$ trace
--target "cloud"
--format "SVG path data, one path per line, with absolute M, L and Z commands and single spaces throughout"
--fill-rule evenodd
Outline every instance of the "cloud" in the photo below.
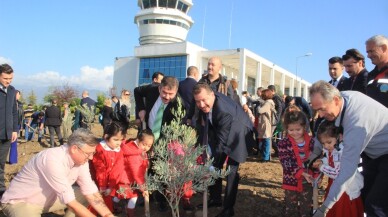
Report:
M 94 89 L 104 91 L 108 91 L 109 87 L 113 86 L 113 73 L 114 69 L 113 66 L 107 66 L 102 69 L 99 69 L 88 66 L 84 66 L 80 68 L 80 75 L 72 75 L 70 76 L 62 75 L 58 72 L 54 71 L 47 71 L 41 72 L 31 75 L 26 76 L 15 73 L 13 84 L 14 86 L 35 87 L 45 87 L 61 85 L 66 84 L 66 83 L 72 86 L 77 86 L 81 88 L 88 89 Z
M 14 62 L 12 60 L 5 57 L 0 56 L 0 64 L 9 63 L 7 64 L 11 64 Z

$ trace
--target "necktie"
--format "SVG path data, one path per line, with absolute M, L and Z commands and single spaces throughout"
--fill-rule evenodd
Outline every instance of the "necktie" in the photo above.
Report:
M 332 79 L 332 85 L 335 86 L 337 81 L 337 79 Z
M 209 122 L 209 113 L 207 113 L 205 117 L 205 124 L 203 134 L 203 140 L 202 144 L 205 148 L 206 147 L 202 155 L 202 159 L 203 163 L 206 163 L 207 159 L 207 155 L 206 151 L 208 144 L 208 138 Z
M 154 141 L 157 141 L 159 139 L 160 135 L 160 133 L 162 121 L 163 116 L 164 108 L 165 105 L 162 103 L 159 108 L 156 114 L 156 116 L 154 122 L 152 131 L 154 135 Z

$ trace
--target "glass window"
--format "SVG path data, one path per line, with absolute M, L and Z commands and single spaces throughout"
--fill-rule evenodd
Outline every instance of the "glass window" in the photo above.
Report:
M 174 76 L 179 80 L 184 80 L 186 73 L 186 64 L 187 58 L 186 54 L 181 56 L 160 57 L 150 58 L 144 58 L 140 60 L 140 68 L 139 85 L 147 83 L 152 83 L 151 78 L 152 74 L 157 71 L 162 71 L 165 75 Z
M 180 1 L 178 3 L 177 9 L 182 11 L 182 12 L 186 13 L 188 8 L 188 5 Z
M 150 78 L 150 76 L 149 69 L 144 69 L 143 74 L 143 78 Z
M 149 22 L 150 24 L 154 24 L 155 23 L 155 19 L 150 19 Z
M 248 77 L 247 82 L 247 90 L 251 95 L 255 95 L 256 94 L 255 87 L 255 81 L 257 80 L 251 77 Z
M 184 4 L 182 8 L 182 10 L 185 14 L 187 12 L 188 6 L 189 5 Z
M 159 0 L 159 7 L 167 7 L 167 1 L 169 0 Z
M 176 4 L 176 0 L 168 0 L 168 8 L 175 8 Z
M 163 22 L 165 24 L 169 24 L 169 20 L 164 19 Z
M 177 23 L 177 21 L 170 20 L 170 24 L 172 25 L 176 25 Z
M 284 94 L 289 95 L 290 95 L 290 88 L 285 88 L 284 93 Z
M 145 10 L 146 9 L 150 7 L 150 2 L 149 1 L 151 0 L 143 0 L 143 5 Z
M 163 23 L 163 19 L 156 19 L 156 23 L 159 24 Z
M 156 7 L 157 6 L 156 1 L 158 0 L 150 0 L 150 6 L 152 7 Z
M 148 24 L 148 20 L 143 20 L 143 24 Z
M 177 9 L 180 10 L 182 9 L 183 5 L 183 4 L 180 0 L 178 3 Z

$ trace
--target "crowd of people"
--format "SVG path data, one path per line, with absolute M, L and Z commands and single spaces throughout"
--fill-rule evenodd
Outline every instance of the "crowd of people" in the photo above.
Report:
M 82 114 L 75 118 L 80 128 L 74 127 L 71 135 L 68 129 L 61 129 L 61 120 L 71 113 L 66 103 L 62 113 L 55 98 L 45 111 L 34 111 L 29 104 L 25 110 L 19 100 L 20 92 L 10 85 L 13 78 L 13 70 L 7 63 L 0 66 L 0 115 L 5 118 L 0 118 L 0 194 L 3 212 L 12 217 L 31 216 L 66 208 L 67 212 L 80 216 L 111 216 L 117 212 L 125 212 L 128 217 L 135 217 L 135 208 L 140 198 L 149 196 L 149 192 L 143 187 L 136 189 L 132 187 L 134 183 L 141 185 L 145 183 L 145 173 L 155 173 L 152 158 L 146 157 L 165 135 L 164 130 L 175 118 L 174 112 L 180 105 L 187 112 L 180 123 L 196 128 L 198 137 L 197 145 L 208 147 L 208 156 L 213 159 L 213 167 L 222 170 L 225 164 L 229 170 L 222 199 L 222 179 L 217 179 L 209 189 L 209 200 L 204 204 L 198 204 L 197 209 L 208 207 L 220 207 L 221 211 L 216 217 L 240 216 L 234 209 L 238 193 L 239 177 L 239 165 L 245 162 L 248 155 L 257 156 L 261 163 L 269 162 L 274 157 L 278 157 L 283 170 L 284 207 L 283 216 L 328 216 L 332 217 L 349 216 L 388 216 L 388 97 L 388 37 L 377 35 L 365 41 L 367 56 L 376 67 L 370 72 L 366 69 L 364 55 L 356 49 L 348 49 L 342 57 L 336 56 L 328 60 L 330 81 L 317 81 L 310 88 L 310 104 L 304 97 L 279 95 L 274 85 L 257 88 L 256 96 L 251 96 L 246 90 L 239 94 L 237 81 L 228 79 L 221 74 L 222 62 L 219 57 L 211 57 L 208 62 L 206 75 L 201 75 L 197 67 L 191 65 L 187 70 L 187 78 L 179 82 L 176 77 L 166 76 L 161 72 L 154 73 L 151 84 L 136 87 L 133 91 L 135 102 L 135 122 L 139 130 L 136 140 L 126 140 L 125 136 L 130 122 L 130 90 L 122 90 L 120 98 L 115 96 L 105 99 L 99 119 L 103 129 L 103 136 L 101 141 L 87 129 L 88 125 Z M 48 127 L 51 147 L 34 156 L 21 170 L 6 189 L 4 177 L 4 168 L 9 151 L 9 162 L 15 162 L 15 150 L 19 132 L 24 128 L 25 138 L 28 142 L 36 133 L 40 142 L 45 128 Z M 320 183 L 323 174 L 329 178 L 323 203 L 312 209 L 313 184 Z M 159 192 L 152 192 L 160 212 L 167 211 L 166 197 Z M 188 189 L 182 200 L 183 210 L 190 211 L 196 209 L 191 202 L 193 192 Z M 97 104 L 83 91 L 81 104 L 91 108 Z M 117 205 L 122 200 L 126 200 L 126 207 L 124 211 Z M 60 146 L 55 148 L 54 133 L 57 136 Z M 348 79 L 342 71 L 348 72 Z

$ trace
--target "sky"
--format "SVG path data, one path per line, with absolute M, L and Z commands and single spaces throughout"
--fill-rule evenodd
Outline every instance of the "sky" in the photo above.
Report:
M 358 49 L 366 56 L 365 41 L 372 36 L 378 34 L 388 35 L 388 0 L 295 0 L 291 1 L 277 0 L 193 0 L 194 5 L 188 13 L 195 22 L 188 34 L 187 40 L 210 50 L 219 50 L 231 48 L 245 48 L 273 62 L 277 65 L 291 72 L 296 72 L 296 58 L 310 52 L 313 56 L 298 58 L 298 75 L 310 83 L 321 79 L 329 80 L 327 60 L 331 57 L 343 55 L 347 49 L 354 48 Z M 136 0 L 18 0 L 0 0 L 0 33 L 0 63 L 9 63 L 15 71 L 12 85 L 22 90 L 70 84 L 82 88 L 99 90 L 106 93 L 113 84 L 114 57 L 133 56 L 134 47 L 139 45 L 137 27 L 134 23 L 134 16 L 140 11 Z M 366 67 L 370 71 L 374 67 L 366 57 Z

